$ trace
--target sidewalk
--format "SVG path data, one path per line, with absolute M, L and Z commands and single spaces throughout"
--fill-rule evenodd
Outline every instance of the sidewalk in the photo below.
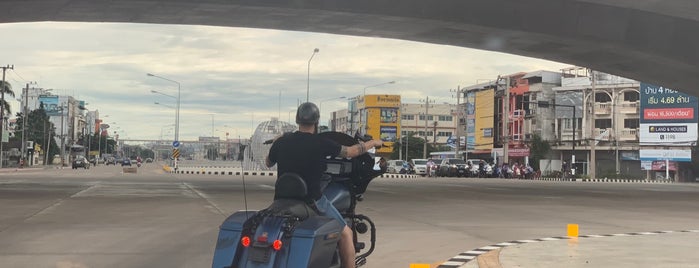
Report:
M 485 247 L 462 253 L 438 267 L 494 268 L 565 267 L 577 268 L 582 267 L 696 267 L 699 262 L 699 230 L 687 230 L 685 231 L 665 231 L 599 235 L 584 235 L 577 238 L 557 237 L 528 240 L 520 240 L 507 242 Z

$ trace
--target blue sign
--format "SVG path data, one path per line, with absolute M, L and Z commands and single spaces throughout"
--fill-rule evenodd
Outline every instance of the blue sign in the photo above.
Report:
M 172 143 L 173 147 L 177 148 L 178 146 L 179 148 L 180 142 L 179 141 L 175 141 Z

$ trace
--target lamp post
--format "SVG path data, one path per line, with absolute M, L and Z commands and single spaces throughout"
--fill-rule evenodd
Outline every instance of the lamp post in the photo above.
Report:
M 322 117 L 322 111 L 323 113 L 322 106 L 323 102 L 334 100 L 342 99 L 346 99 L 345 95 L 340 97 L 336 97 L 323 100 L 319 101 L 319 109 L 321 119 Z M 321 120 L 320 120 L 321 122 L 323 121 Z
M 366 95 L 366 89 L 369 88 L 376 87 L 388 84 L 395 84 L 395 81 L 391 81 L 387 82 L 374 85 L 372 85 L 364 87 L 363 91 L 363 95 Z
M 173 143 L 179 141 L 179 129 L 180 109 L 181 85 L 179 82 L 163 77 L 149 73 L 147 73 L 147 76 L 155 77 L 164 80 L 177 84 L 178 88 L 178 93 L 176 99 L 176 113 L 175 134 L 175 138 L 173 142 Z M 177 157 L 173 157 L 174 164 L 173 164 L 175 172 L 178 168 L 178 159 Z M 174 96 L 167 95 L 153 90 L 150 92 L 152 92 L 172 97 L 174 97 Z
M 177 97 L 169 95 L 153 90 L 151 90 L 151 92 L 171 97 L 176 98 L 176 113 L 175 134 L 175 141 L 179 140 L 179 127 L 180 109 L 181 85 L 179 82 L 166 78 L 156 75 L 149 73 L 148 72 L 147 76 L 155 77 L 164 80 L 177 84 L 178 88 L 178 92 Z
M 310 101 L 309 100 L 310 79 L 310 65 L 311 61 L 315 54 L 319 52 L 319 49 L 317 48 L 315 48 L 313 52 L 313 53 L 309 59 L 308 64 L 307 81 L 307 95 L 306 102 Z

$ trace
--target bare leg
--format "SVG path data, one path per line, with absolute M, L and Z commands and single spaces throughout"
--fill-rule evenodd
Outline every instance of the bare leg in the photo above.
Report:
M 339 244 L 340 254 L 342 266 L 344 268 L 355 268 L 355 252 L 352 233 L 351 229 L 346 225 L 342 231 L 341 238 Z

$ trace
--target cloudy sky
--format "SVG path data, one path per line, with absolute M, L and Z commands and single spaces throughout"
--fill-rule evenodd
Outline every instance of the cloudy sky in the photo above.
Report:
M 11 83 L 18 99 L 23 86 L 30 81 L 37 82 L 37 87 L 54 89 L 54 94 L 73 96 L 88 103 L 88 110 L 98 110 L 105 121 L 118 128 L 122 138 L 155 139 L 173 136 L 174 110 L 154 102 L 175 106 L 174 99 L 150 92 L 155 90 L 172 95 L 177 95 L 177 84 L 145 75 L 152 73 L 181 83 L 180 140 L 192 140 L 200 136 L 219 136 L 225 139 L 225 133 L 235 136 L 249 137 L 256 125 L 273 117 L 279 117 L 284 121 L 292 120 L 298 100 L 305 100 L 308 61 L 315 47 L 321 50 L 311 60 L 310 83 L 310 100 L 319 104 L 322 100 L 323 120 L 328 117 L 327 112 L 347 107 L 346 101 L 342 99 L 360 95 L 365 87 L 392 81 L 397 83 L 367 89 L 367 94 L 401 94 L 404 103 L 415 103 L 427 96 L 439 103 L 457 103 L 448 90 L 494 79 L 499 75 L 542 69 L 556 71 L 569 65 L 544 60 L 471 49 L 398 40 L 283 31 L 225 27 L 98 23 L 43 23 L 0 24 L 0 66 L 14 65 L 15 70 L 7 72 L 6 80 Z M 11 98 L 13 116 L 19 109 L 19 102 Z

